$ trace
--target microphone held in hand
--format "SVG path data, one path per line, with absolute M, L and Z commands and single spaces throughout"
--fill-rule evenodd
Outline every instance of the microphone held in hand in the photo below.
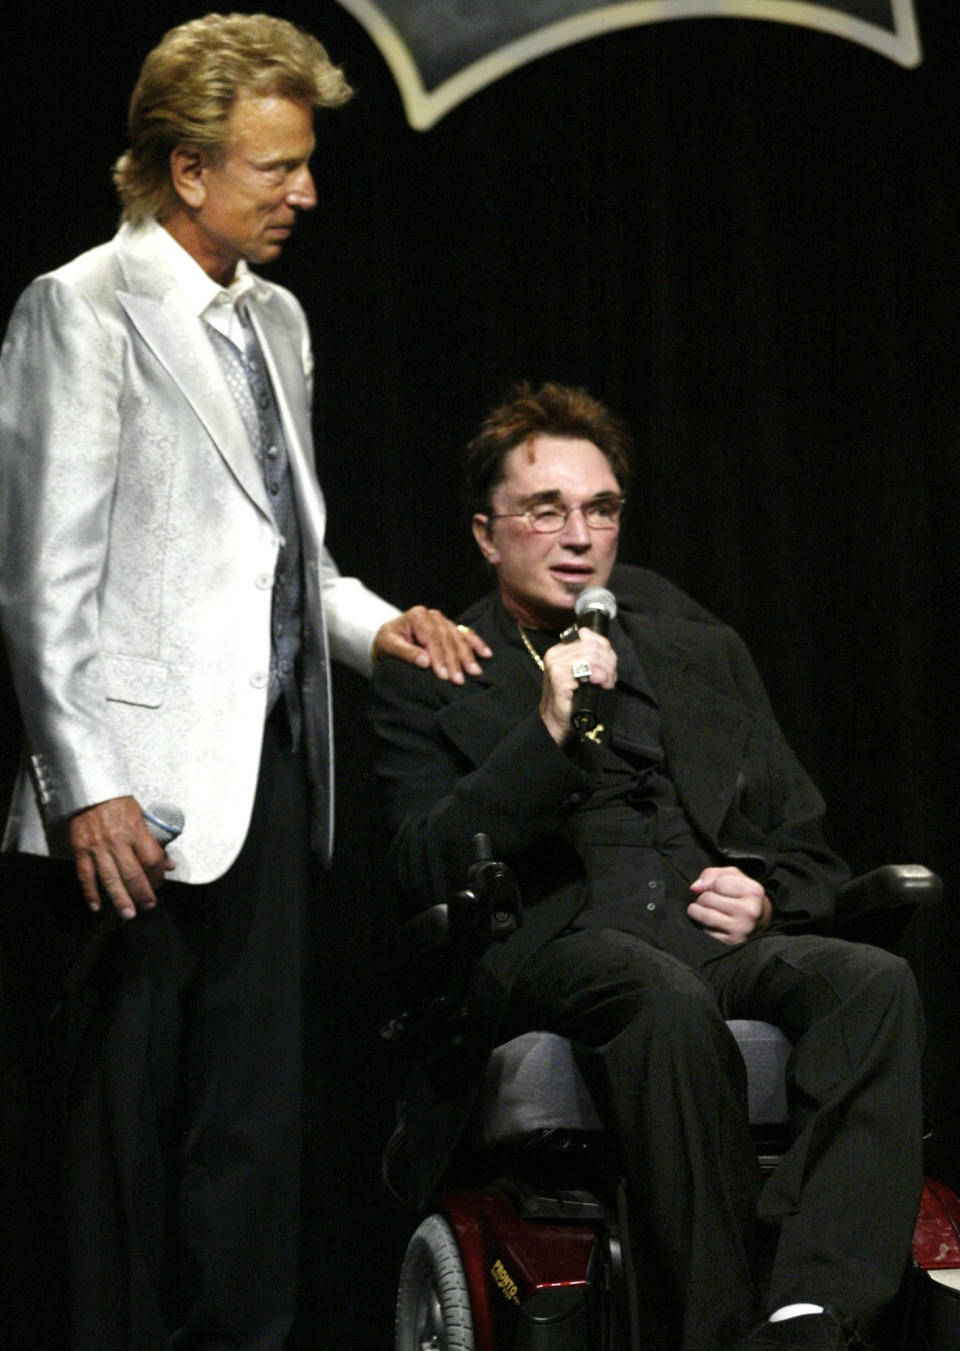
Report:
M 112 902 L 105 898 L 95 918 L 93 930 L 66 974 L 64 984 L 67 994 L 75 994 L 83 988 L 102 958 L 111 939 L 120 932 L 121 922 Z M 153 838 L 165 848 L 181 834 L 185 824 L 183 811 L 175 805 L 153 803 L 143 811 L 144 824 Z
M 590 587 L 581 592 L 577 598 L 574 609 L 575 619 L 578 627 L 588 629 L 607 637 L 610 622 L 617 613 L 616 599 L 610 591 L 601 587 Z M 599 713 L 600 686 L 592 683 L 583 683 L 574 693 L 571 718 L 572 724 L 580 736 L 584 736 L 596 729 Z
M 144 822 L 149 832 L 158 843 L 165 847 L 182 833 L 184 826 L 184 814 L 180 808 L 167 804 L 152 804 L 143 811 Z

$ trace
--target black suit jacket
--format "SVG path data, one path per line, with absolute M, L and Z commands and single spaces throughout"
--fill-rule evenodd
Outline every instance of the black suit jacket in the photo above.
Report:
M 435 1121 L 416 1139 L 420 1160 L 404 1159 L 389 1180 L 419 1201 L 427 1184 L 425 1159 L 441 1155 L 462 1114 L 448 1112 L 445 1100 L 465 1095 L 495 1039 L 497 1020 L 516 972 L 529 955 L 565 927 L 589 900 L 580 860 L 563 838 L 563 823 L 593 789 L 592 777 L 570 750 L 557 747 L 536 712 L 542 677 L 495 596 L 488 596 L 460 617 L 484 636 L 495 653 L 480 676 L 459 687 L 400 661 L 384 661 L 375 673 L 372 717 L 379 744 L 377 769 L 385 794 L 393 870 L 412 909 L 444 901 L 465 883 L 473 835 L 480 830 L 490 836 L 495 856 L 511 863 L 520 883 L 527 915 L 521 931 L 489 952 L 478 971 L 475 1054 L 459 1058 L 461 1084 L 450 1094 L 437 1083 L 408 1118 L 408 1146 L 417 1132 L 412 1119 L 432 1112 Z M 736 633 L 666 580 L 649 571 L 619 566 L 611 577 L 623 639 L 630 644 L 659 704 L 667 767 L 691 822 L 719 857 L 761 880 L 774 906 L 773 930 L 828 932 L 832 926 L 834 893 L 847 871 L 823 841 L 823 801 L 784 740 L 747 649 Z M 403 1174 L 412 1166 L 419 1178 L 411 1191 Z M 717 940 L 703 939 L 707 956 Z

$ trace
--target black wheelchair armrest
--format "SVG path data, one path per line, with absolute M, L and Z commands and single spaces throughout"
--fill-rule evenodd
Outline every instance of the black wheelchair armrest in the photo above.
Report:
M 840 937 L 884 947 L 897 943 L 914 912 L 938 904 L 942 897 L 942 882 L 936 874 L 922 865 L 908 864 L 888 864 L 853 878 L 839 888 L 836 896 L 835 933 Z

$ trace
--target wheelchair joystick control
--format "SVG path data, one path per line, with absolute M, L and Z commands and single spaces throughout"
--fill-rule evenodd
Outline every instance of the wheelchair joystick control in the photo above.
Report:
M 472 839 L 475 860 L 468 871 L 468 889 L 479 908 L 478 921 L 487 942 L 505 940 L 522 925 L 522 906 L 518 887 L 512 873 L 506 864 L 494 859 L 490 839 L 486 834 L 479 832 Z

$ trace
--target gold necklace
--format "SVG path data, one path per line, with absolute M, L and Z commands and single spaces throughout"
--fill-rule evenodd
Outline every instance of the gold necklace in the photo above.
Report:
M 517 622 L 517 627 L 523 643 L 526 649 L 541 672 L 544 671 L 544 662 L 535 649 L 528 638 L 518 619 Z

